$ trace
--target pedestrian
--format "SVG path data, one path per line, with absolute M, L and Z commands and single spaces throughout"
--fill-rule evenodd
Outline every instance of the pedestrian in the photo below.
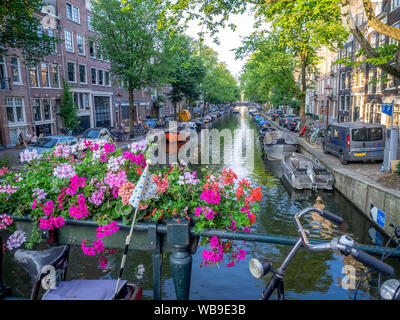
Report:
M 36 132 L 34 132 L 32 137 L 31 142 L 33 144 L 37 142 L 37 137 Z
M 24 144 L 26 148 L 27 146 L 27 145 L 24 139 L 22 132 L 20 132 L 19 137 L 19 144 L 21 148 Z
M 32 135 L 29 129 L 28 128 L 26 135 L 26 139 L 25 139 L 28 144 L 29 144 L 33 141 L 31 141 L 32 139 Z

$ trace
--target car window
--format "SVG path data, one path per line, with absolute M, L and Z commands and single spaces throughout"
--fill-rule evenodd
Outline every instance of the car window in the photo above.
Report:
M 63 145 L 67 144 L 67 139 L 65 138 L 60 139 L 58 141 L 58 145 Z
M 82 136 L 82 138 L 98 138 L 100 130 L 96 129 L 91 129 L 86 131 L 85 131 Z
M 365 128 L 353 129 L 352 132 L 352 140 L 355 141 L 365 142 L 366 141 L 373 141 L 382 140 L 383 138 L 383 132 L 382 128 L 381 128 L 375 127 L 377 128 Z
M 57 140 L 53 138 L 40 138 L 37 142 L 33 144 L 33 146 L 38 147 L 51 148 L 57 144 Z

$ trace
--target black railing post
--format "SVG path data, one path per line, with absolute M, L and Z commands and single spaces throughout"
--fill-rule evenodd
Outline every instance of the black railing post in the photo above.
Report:
M 167 235 L 168 243 L 172 246 L 174 251 L 170 257 L 170 264 L 175 290 L 177 300 L 188 300 L 189 298 L 192 263 L 192 257 L 190 251 L 190 243 L 191 239 L 190 234 L 190 222 L 187 218 L 174 219 L 167 221 Z
M 159 233 L 157 233 L 157 227 L 158 223 L 149 224 L 148 231 L 148 235 L 149 243 L 152 249 L 153 249 L 152 253 L 153 275 L 153 300 L 161 300 L 161 275 L 162 259 L 161 242 L 161 238 Z

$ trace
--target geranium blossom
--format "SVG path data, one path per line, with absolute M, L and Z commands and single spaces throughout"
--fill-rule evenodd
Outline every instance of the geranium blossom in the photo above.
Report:
M 36 149 L 34 149 L 31 151 L 30 151 L 27 149 L 24 150 L 24 151 L 20 153 L 20 161 L 23 162 L 28 162 L 28 163 L 34 160 L 37 160 L 41 158 L 41 156 Z
M 146 150 L 147 149 L 148 141 L 146 140 L 141 140 L 143 141 L 133 142 L 128 148 L 132 153 L 137 154 L 138 152 L 142 152 Z
M 60 179 L 69 178 L 76 176 L 76 173 L 74 168 L 71 164 L 67 163 L 65 163 L 56 167 L 53 171 L 53 175 Z

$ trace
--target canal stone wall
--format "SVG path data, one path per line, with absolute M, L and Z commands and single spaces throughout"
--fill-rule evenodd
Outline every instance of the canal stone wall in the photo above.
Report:
M 376 182 L 348 169 L 344 166 L 333 161 L 321 151 L 311 147 L 308 143 L 303 140 L 298 138 L 296 134 L 290 133 L 296 138 L 299 144 L 301 153 L 305 153 L 309 155 L 314 159 L 318 161 L 328 168 L 335 175 L 335 189 L 339 192 L 347 199 L 361 212 L 367 217 L 381 230 L 390 237 L 394 235 L 394 230 L 390 225 L 400 226 L 400 191 L 390 189 L 380 185 Z M 374 206 L 384 214 L 384 221 L 377 222 L 371 214 L 371 210 Z M 268 119 L 270 123 L 280 130 L 282 129 L 269 118 Z
M 359 210 L 379 227 L 385 233 L 389 236 L 393 236 L 395 230 L 389 225 L 392 224 L 396 226 L 400 225 L 400 192 L 396 190 L 390 189 L 377 184 L 375 181 L 367 179 L 361 175 L 336 164 L 320 151 L 313 148 L 299 138 L 300 152 L 306 153 L 318 160 L 328 168 L 335 175 L 335 190 L 339 191 L 342 195 L 354 204 Z M 371 210 L 374 206 L 384 214 L 384 220 L 379 223 L 375 220 L 371 214 Z

